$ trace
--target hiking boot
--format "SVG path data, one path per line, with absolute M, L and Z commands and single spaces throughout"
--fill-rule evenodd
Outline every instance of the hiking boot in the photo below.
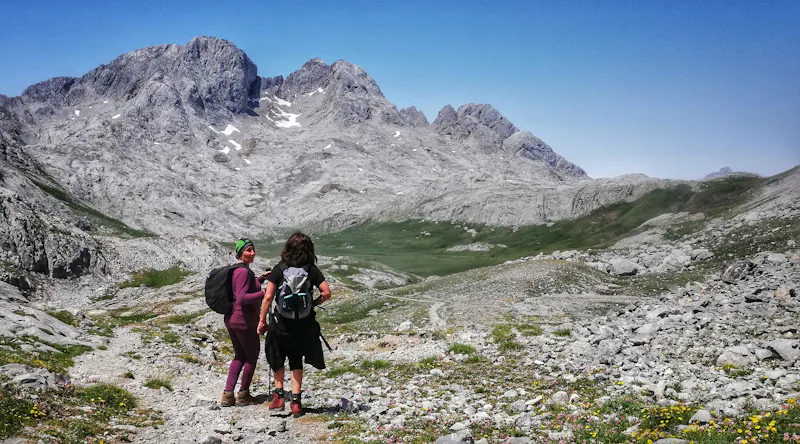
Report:
M 292 393 L 291 398 L 290 407 L 292 415 L 295 418 L 302 416 L 304 412 L 303 411 L 301 403 L 301 395 Z
M 297 418 L 303 415 L 304 413 L 302 406 L 300 401 L 291 401 L 290 403 L 290 407 L 293 418 Z
M 285 399 L 282 393 L 280 395 L 276 392 L 273 392 L 273 398 L 268 407 L 269 410 L 284 410 L 285 406 Z
M 239 391 L 236 398 L 236 402 L 241 405 L 244 406 L 256 404 L 258 402 L 256 398 L 250 395 L 249 391 Z
M 234 396 L 233 392 L 223 392 L 220 402 L 221 407 L 226 407 L 235 406 L 236 402 L 236 398 Z

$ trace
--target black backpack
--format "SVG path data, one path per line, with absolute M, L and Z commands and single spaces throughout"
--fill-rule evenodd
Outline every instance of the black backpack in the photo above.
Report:
M 232 276 L 233 272 L 236 268 L 243 267 L 249 268 L 246 264 L 240 263 L 215 268 L 209 272 L 205 284 L 205 289 L 204 293 L 207 305 L 214 311 L 218 313 L 227 315 L 231 312 L 234 300 L 232 288 Z

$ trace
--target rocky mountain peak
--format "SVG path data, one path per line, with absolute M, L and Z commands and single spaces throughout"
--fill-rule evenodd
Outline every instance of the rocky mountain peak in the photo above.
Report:
M 54 106 L 59 106 L 64 105 L 64 100 L 69 90 L 77 79 L 72 77 L 61 76 L 63 77 L 56 77 L 37 83 L 26 88 L 19 97 L 23 103 L 39 102 L 48 103 Z
M 336 126 L 345 126 L 372 121 L 403 125 L 408 123 L 401 117 L 396 107 L 384 97 L 376 81 L 359 66 L 341 59 L 329 66 L 320 59 L 316 58 L 305 63 L 301 69 L 293 73 L 282 83 L 277 92 L 277 97 L 297 103 L 293 109 L 301 112 L 307 125 L 327 121 Z
M 287 99 L 294 99 L 302 94 L 314 91 L 318 88 L 324 88 L 327 84 L 329 80 L 331 72 L 331 66 L 327 65 L 321 58 L 315 58 L 308 61 L 298 70 L 289 75 L 277 91 L 277 96 Z
M 560 173 L 578 177 L 585 177 L 586 173 L 582 168 L 568 161 L 558 154 L 553 151 L 551 147 L 528 131 L 523 130 L 515 133 L 510 136 L 503 141 L 503 147 L 504 151 L 511 152 L 517 155 L 530 159 L 543 162 Z
M 433 123 L 433 125 L 439 132 L 439 129 L 447 127 L 455 123 L 459 119 L 455 110 L 452 106 L 448 104 L 443 107 L 439 112 L 436 118 Z
M 413 106 L 406 108 L 399 111 L 401 117 L 406 125 L 416 127 L 425 127 L 429 126 L 428 120 L 424 113 L 420 110 Z
M 705 179 L 710 179 L 727 175 L 732 174 L 733 170 L 729 167 L 724 167 L 717 171 L 708 174 L 703 178 Z
M 228 41 L 211 37 L 195 37 L 184 46 L 164 45 L 143 48 L 123 55 L 106 64 L 99 66 L 80 78 L 57 77 L 27 88 L 20 97 L 21 104 L 27 107 L 33 118 L 52 117 L 59 107 L 77 107 L 90 106 L 102 101 L 131 102 L 134 108 L 150 109 L 144 113 L 151 113 L 154 105 L 161 105 L 179 109 L 189 108 L 191 113 L 215 120 L 222 114 L 247 112 L 250 95 L 257 95 L 259 85 L 256 66 L 244 52 Z
M 457 112 L 449 105 L 442 109 L 433 124 L 434 129 L 440 134 L 450 136 L 457 141 L 467 141 L 470 145 L 475 145 L 487 152 L 495 149 L 501 145 L 502 141 L 519 130 L 492 106 L 488 104 L 477 104 L 472 103 L 460 106 Z
M 176 64 L 175 74 L 181 81 L 181 95 L 190 101 L 201 100 L 204 104 L 217 104 L 234 113 L 242 113 L 247 111 L 249 98 L 258 94 L 257 67 L 243 51 L 228 41 L 211 37 L 196 37 L 181 49 Z

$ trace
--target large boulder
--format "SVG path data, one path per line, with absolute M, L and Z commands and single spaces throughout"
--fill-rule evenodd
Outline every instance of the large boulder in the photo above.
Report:
M 638 264 L 626 259 L 616 258 L 618 259 L 612 259 L 610 263 L 612 270 L 612 274 L 620 276 L 631 276 L 637 274 L 639 268 Z
M 736 346 L 725 349 L 721 355 L 717 358 L 716 365 L 721 366 L 726 364 L 733 365 L 740 367 L 745 367 L 756 362 L 757 361 L 756 357 L 749 352 L 744 346 Z
M 752 271 L 755 266 L 753 263 L 747 260 L 743 260 L 741 261 L 736 261 L 725 268 L 720 275 L 721 280 L 727 283 L 732 284 L 737 282 L 745 278 Z
M 800 350 L 798 347 L 798 342 L 794 340 L 784 339 L 778 339 L 771 341 L 767 344 L 770 350 L 774 351 L 776 353 L 784 360 L 792 362 L 800 358 Z

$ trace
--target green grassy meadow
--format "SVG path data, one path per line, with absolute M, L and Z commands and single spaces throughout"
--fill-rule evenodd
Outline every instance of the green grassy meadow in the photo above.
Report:
M 606 247 L 631 234 L 644 222 L 661 214 L 687 211 L 691 213 L 703 212 L 708 217 L 719 216 L 745 201 L 768 180 L 756 177 L 735 177 L 702 183 L 699 190 L 693 190 L 687 185 L 655 190 L 632 202 L 624 202 L 602 207 L 581 218 L 556 222 L 550 226 L 536 225 L 515 228 L 418 220 L 399 222 L 370 222 L 354 226 L 338 232 L 314 237 L 317 254 L 331 257 L 346 256 L 382 263 L 396 270 L 423 276 L 445 275 L 496 264 L 522 257 L 562 250 Z M 495 247 L 486 252 L 447 252 L 448 248 L 471 243 L 502 244 L 507 248 Z M 474 236 L 467 229 L 476 230 Z

